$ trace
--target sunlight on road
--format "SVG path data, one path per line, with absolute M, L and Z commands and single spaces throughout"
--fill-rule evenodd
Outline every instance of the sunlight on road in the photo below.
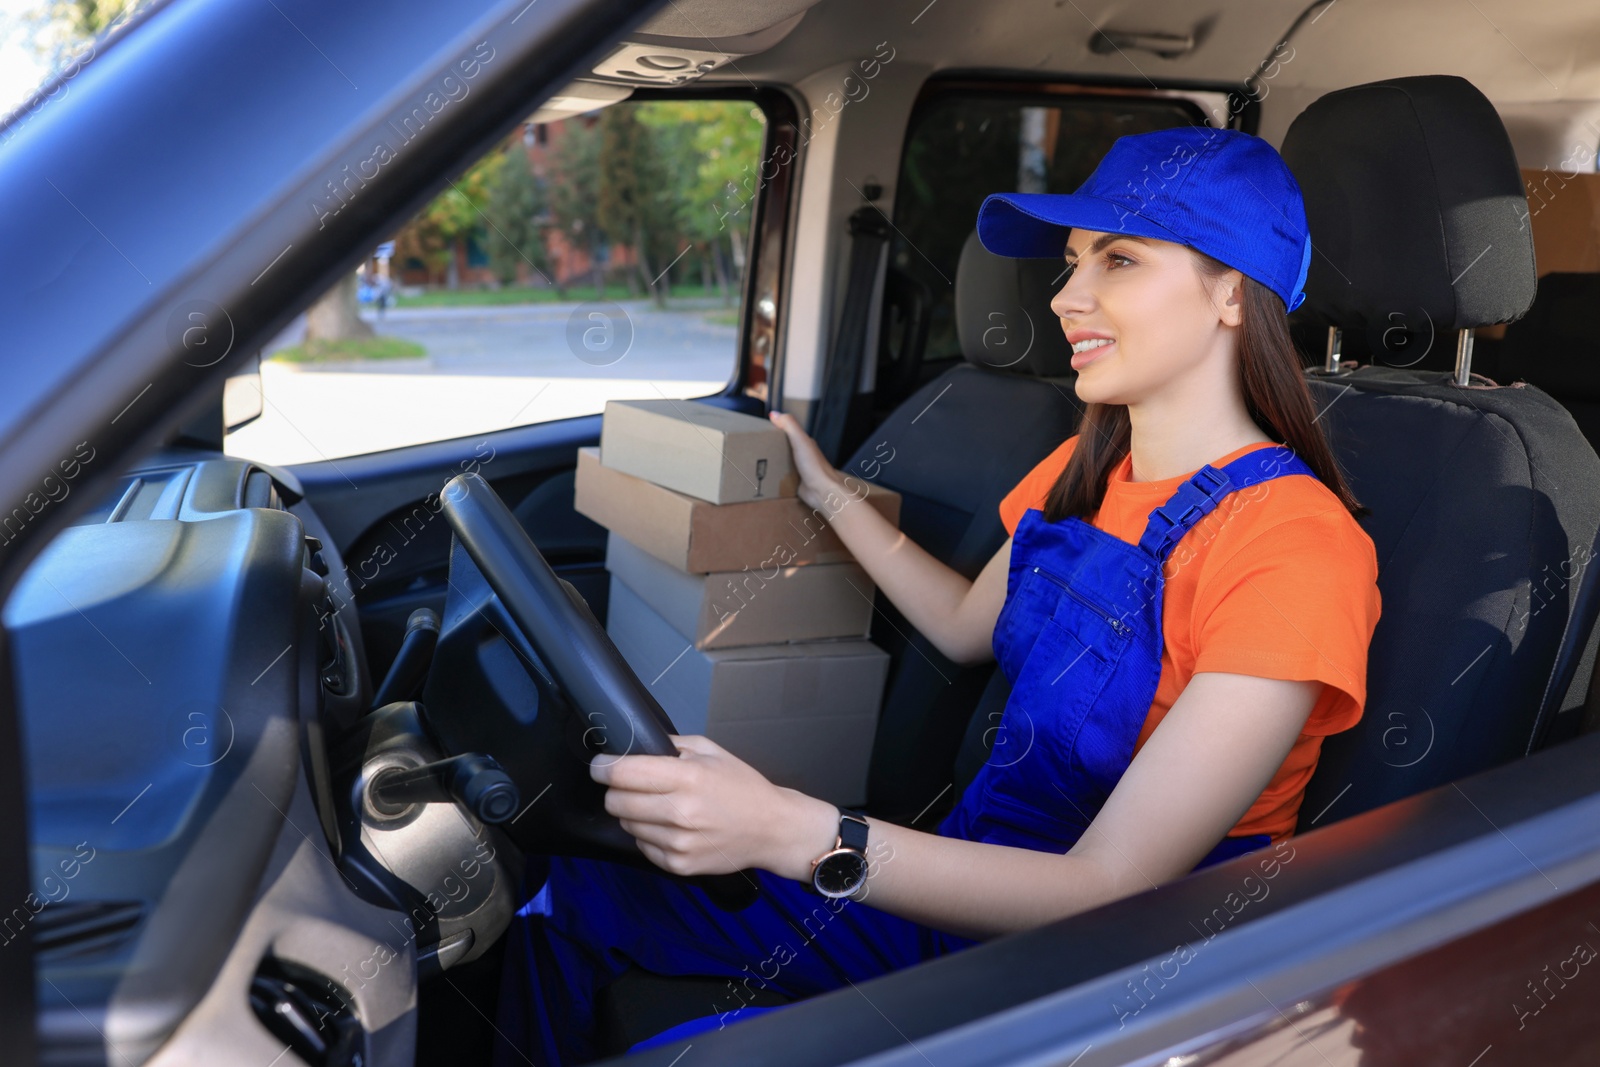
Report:
M 380 321 L 369 311 L 362 316 L 380 335 L 414 342 L 427 354 L 421 358 L 297 363 L 264 357 L 261 364 L 262 415 L 226 438 L 225 453 L 277 465 L 293 465 L 487 433 L 516 426 L 599 413 L 609 399 L 686 399 L 719 393 L 733 373 L 737 348 L 735 327 L 716 320 L 716 302 L 682 300 L 671 310 L 654 309 L 646 302 L 395 309 Z M 299 342 L 304 335 L 303 318 L 263 348 L 265 356 Z M 586 348 L 582 342 L 596 333 L 598 320 L 610 347 Z
M 542 378 L 519 376 L 308 371 L 279 361 L 267 360 L 262 363 L 262 389 L 266 400 L 261 417 L 227 437 L 225 452 L 281 466 L 386 450 L 425 442 L 476 435 L 525 424 L 599 413 L 608 399 L 685 398 L 709 395 L 723 389 L 723 380 L 664 380 L 609 378 Z

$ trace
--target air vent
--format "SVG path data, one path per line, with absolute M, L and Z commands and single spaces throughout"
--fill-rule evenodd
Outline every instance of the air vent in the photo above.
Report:
M 252 1010 L 267 1030 L 291 1049 L 308 1067 L 356 1067 L 367 1062 L 364 1031 L 349 995 L 330 978 L 304 967 L 270 957 L 264 959 L 250 986 L 249 998 Z
M 106 902 L 86 901 L 45 905 L 33 923 L 32 930 L 34 950 L 37 955 L 55 957 L 84 955 L 115 949 L 128 940 L 144 915 L 144 904 L 137 902 Z

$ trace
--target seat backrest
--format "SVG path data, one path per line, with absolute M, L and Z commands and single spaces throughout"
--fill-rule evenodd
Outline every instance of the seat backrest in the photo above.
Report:
M 1354 493 L 1372 512 L 1360 520 L 1376 546 L 1383 611 L 1370 647 L 1366 712 L 1357 727 L 1327 739 L 1300 813 L 1300 829 L 1337 820 L 1518 757 L 1576 727 L 1594 662 L 1595 573 L 1589 566 L 1600 529 L 1600 461 L 1565 408 L 1533 385 L 1501 387 L 1481 377 L 1461 388 L 1443 373 L 1364 367 L 1329 376 L 1309 372 L 1321 419 Z M 1280 151 L 1301 185 L 1314 246 L 1304 315 L 1343 330 L 1409 329 L 1414 344 L 1454 345 L 1455 331 L 1518 319 L 1533 301 L 1536 275 L 1522 180 L 1505 130 L 1489 101 L 1467 81 L 1451 75 L 1381 81 L 1332 92 L 1310 105 L 1289 128 Z
M 987 252 L 972 234 L 962 250 L 956 277 L 956 319 L 964 359 L 910 396 L 863 443 L 840 470 L 894 489 L 902 495 L 901 526 L 909 538 L 963 575 L 973 579 L 1007 538 L 997 510 L 1000 499 L 1036 464 L 1076 430 L 1083 409 L 1074 392 L 1069 346 L 1047 306 L 1064 265 L 1055 261 L 1006 259 Z M 992 671 L 993 662 L 966 668 L 947 659 L 914 630 L 887 598 L 878 597 L 871 638 L 892 656 L 869 776 L 867 805 L 874 815 L 897 821 L 923 816 L 922 826 L 954 802 L 951 768 L 975 706 Z

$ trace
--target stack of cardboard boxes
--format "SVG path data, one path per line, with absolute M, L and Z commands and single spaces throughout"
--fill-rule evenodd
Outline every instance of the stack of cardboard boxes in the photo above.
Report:
M 611 577 L 606 630 L 623 655 L 671 717 L 679 733 L 707 735 L 775 781 L 842 805 L 864 802 L 867 770 L 888 663 L 887 655 L 868 640 L 875 587 L 826 522 L 843 507 L 873 507 L 897 525 L 901 498 L 892 491 L 857 481 L 851 495 L 813 509 L 795 496 L 798 483 L 786 437 L 770 421 L 691 401 L 609 401 L 603 416 L 601 446 L 579 450 L 574 507 L 609 530 L 606 565 Z

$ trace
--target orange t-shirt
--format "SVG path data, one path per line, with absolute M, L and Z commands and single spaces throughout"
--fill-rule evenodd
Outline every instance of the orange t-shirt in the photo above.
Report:
M 1284 763 L 1230 835 L 1268 834 L 1276 841 L 1293 833 L 1304 789 L 1316 765 L 1322 737 L 1348 729 L 1360 720 L 1366 696 L 1367 651 L 1381 610 L 1374 543 L 1333 493 L 1317 478 L 1289 474 L 1265 483 L 1268 493 L 1230 493 L 1174 546 L 1164 566 L 1163 648 L 1157 693 L 1134 750 L 1140 749 L 1197 671 L 1225 672 L 1292 680 L 1320 680 L 1326 684 Z M 1152 512 L 1194 473 L 1154 481 L 1130 482 L 1131 457 L 1126 456 L 1110 471 L 1105 497 L 1092 525 L 1132 544 L 1138 544 Z M 1037 465 L 1002 501 L 998 510 L 1009 535 L 1029 508 L 1043 510 L 1045 498 L 1069 459 L 1078 439 L 1075 434 Z M 1272 443 L 1257 441 L 1210 462 L 1215 468 Z

